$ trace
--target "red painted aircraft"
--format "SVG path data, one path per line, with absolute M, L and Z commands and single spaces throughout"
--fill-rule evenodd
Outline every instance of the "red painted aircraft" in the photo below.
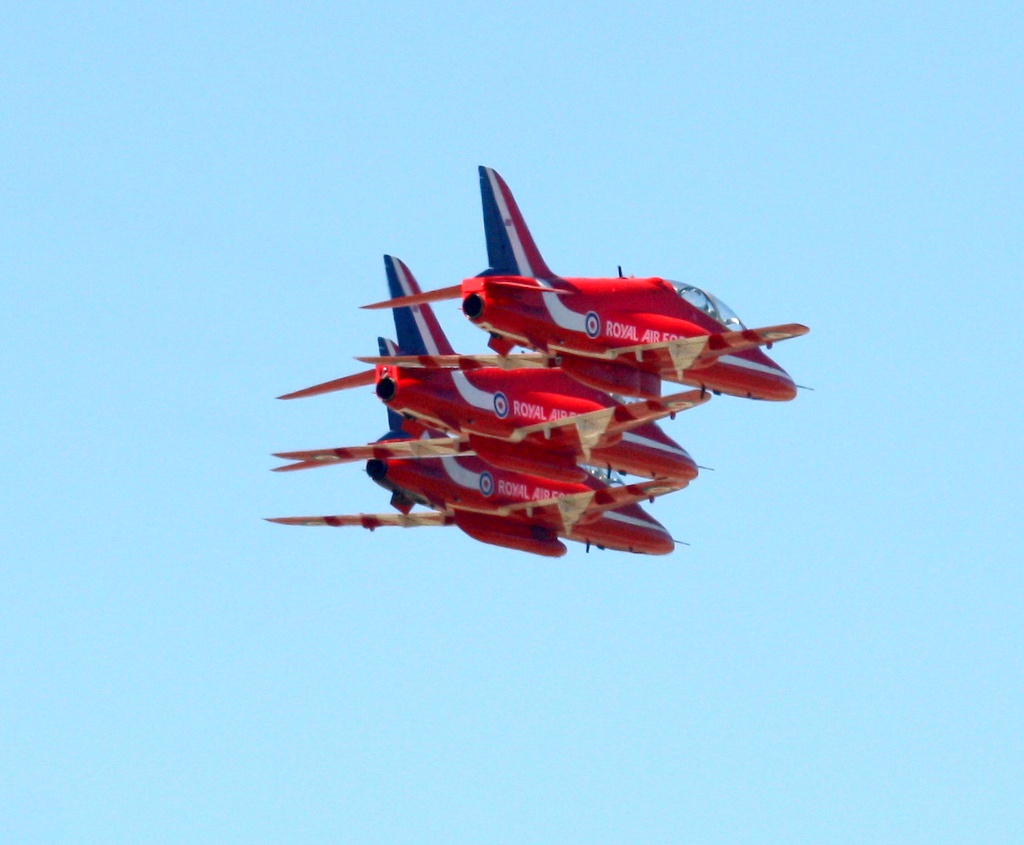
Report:
M 492 466 L 570 482 L 580 482 L 589 477 L 581 462 L 642 476 L 673 479 L 681 488 L 698 474 L 694 460 L 652 421 L 706 402 L 709 396 L 698 389 L 654 400 L 623 403 L 571 379 L 557 368 L 505 370 L 494 366 L 472 369 L 428 369 L 378 365 L 375 371 L 376 393 L 391 410 L 451 436 L 426 440 L 401 440 L 394 443 L 283 453 L 276 455 L 297 462 L 278 469 L 303 469 L 327 463 L 375 458 L 475 454 Z M 394 309 L 400 347 L 428 355 L 457 357 L 428 304 Z M 391 294 L 398 296 L 421 292 L 411 272 L 401 260 L 384 256 Z M 294 392 L 280 398 L 295 398 L 366 383 L 365 373 Z
M 363 307 L 399 307 L 461 297 L 464 314 L 492 335 L 490 346 L 501 355 L 507 355 L 517 344 L 537 351 L 581 383 L 608 392 L 650 398 L 660 396 L 662 379 L 747 398 L 786 400 L 794 398 L 797 388 L 788 374 L 759 348 L 807 333 L 807 327 L 795 323 L 749 330 L 720 300 L 697 288 L 659 278 L 564 278 L 554 274 L 542 258 L 508 186 L 492 168 L 479 168 L 490 269 L 455 286 Z M 423 360 L 421 366 L 444 366 L 444 360 Z
M 668 554 L 675 544 L 665 528 L 641 508 L 638 503 L 679 489 L 679 484 L 668 480 L 651 480 L 627 485 L 615 484 L 593 472 L 578 483 L 552 480 L 489 467 L 477 457 L 448 457 L 413 460 L 388 456 L 369 460 L 366 469 L 372 479 L 393 493 L 391 503 L 399 513 L 361 514 L 274 518 L 268 521 L 292 525 L 360 526 L 371 530 L 386 526 L 406 527 L 455 525 L 470 536 L 482 542 L 551 557 L 563 556 L 567 550 L 559 537 L 603 548 L 647 554 Z M 416 421 L 403 421 L 388 412 L 393 425 L 398 421 L 404 428 L 388 432 L 376 445 L 385 449 L 396 441 L 416 442 L 428 447 L 431 439 Z M 432 510 L 411 512 L 415 504 L 425 505 Z M 410 440 L 410 433 L 424 435 Z

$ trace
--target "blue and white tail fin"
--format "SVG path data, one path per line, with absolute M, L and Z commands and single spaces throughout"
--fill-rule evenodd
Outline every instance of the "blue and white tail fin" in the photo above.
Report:
M 548 267 L 538 249 L 510 190 L 500 175 L 491 168 L 480 166 L 479 171 L 483 214 L 489 265 L 489 271 L 479 275 L 516 275 L 546 280 L 557 278 Z
M 430 306 L 426 304 L 401 307 L 393 309 L 394 319 L 399 344 L 404 354 L 415 355 L 449 355 L 454 353 Z M 386 255 L 384 259 L 390 294 L 394 298 L 417 294 L 422 292 L 415 278 L 407 266 L 399 259 Z

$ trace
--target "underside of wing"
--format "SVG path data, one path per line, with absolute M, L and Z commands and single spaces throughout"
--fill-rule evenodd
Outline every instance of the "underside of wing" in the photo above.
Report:
M 716 334 L 709 337 L 706 351 L 700 357 L 707 358 L 740 352 L 804 335 L 809 332 L 809 328 L 800 324 L 785 324 L 781 325 Z
M 531 502 L 523 502 L 500 509 L 499 514 L 506 515 L 525 512 L 529 516 L 545 517 L 550 520 L 560 522 L 566 532 L 570 531 L 579 521 L 594 518 L 605 511 L 679 490 L 683 486 L 667 480 L 652 480 L 625 485 L 613 486 Z
M 659 398 L 620 404 L 587 413 L 520 427 L 514 430 L 511 440 L 517 442 L 532 434 L 542 432 L 546 434 L 559 428 L 575 428 L 582 446 L 587 449 L 599 446 L 602 438 L 629 430 L 702 404 L 710 399 L 710 394 L 699 390 L 691 390 Z
M 640 426 L 690 409 L 710 401 L 710 394 L 702 390 L 689 390 L 658 398 L 647 399 L 621 404 L 616 407 L 613 421 L 609 428 L 611 432 L 627 431 Z
M 473 454 L 466 450 L 464 441 L 457 438 L 423 438 L 425 439 L 385 441 L 354 447 L 275 453 L 274 456 L 294 463 L 274 468 L 277 472 L 307 469 L 337 463 L 344 463 L 362 460 L 383 460 L 393 458 L 417 458 L 444 457 L 459 454 Z
M 667 353 L 675 370 L 680 372 L 691 367 L 699 361 L 706 362 L 723 355 L 741 352 L 806 334 L 810 330 L 805 326 L 798 324 L 786 324 L 775 326 L 706 335 L 610 349 L 600 353 L 599 357 L 614 358 L 631 357 L 641 363 L 647 358 L 655 358 L 661 353 Z
M 342 527 L 347 526 L 361 527 L 373 530 L 379 527 L 401 527 L 446 526 L 454 523 L 453 513 L 434 511 L 425 511 L 416 513 L 405 514 L 399 513 L 337 515 L 267 518 L 267 521 L 285 525 Z

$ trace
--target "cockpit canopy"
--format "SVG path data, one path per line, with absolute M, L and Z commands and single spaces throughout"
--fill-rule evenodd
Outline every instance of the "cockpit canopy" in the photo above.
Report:
M 593 478 L 611 486 L 621 486 L 625 483 L 620 478 L 617 478 L 610 467 L 600 467 L 588 465 L 580 465 L 582 469 Z
M 676 282 L 671 283 L 683 299 L 709 316 L 727 330 L 732 331 L 742 330 L 746 328 L 736 313 L 723 302 L 714 296 L 699 288 Z

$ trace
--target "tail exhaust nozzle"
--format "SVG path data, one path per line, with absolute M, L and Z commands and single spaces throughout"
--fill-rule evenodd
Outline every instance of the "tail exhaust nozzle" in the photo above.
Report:
M 388 376 L 384 376 L 378 380 L 375 390 L 377 396 L 385 403 L 389 402 L 395 397 L 397 390 L 397 386 L 394 380 Z
M 463 299 L 463 310 L 465 314 L 469 319 L 474 320 L 479 319 L 484 313 L 485 302 L 482 296 L 478 293 L 471 293 Z
M 378 482 L 384 479 L 387 474 L 387 466 L 386 462 L 378 459 L 372 459 L 367 462 L 366 471 L 371 479 Z

